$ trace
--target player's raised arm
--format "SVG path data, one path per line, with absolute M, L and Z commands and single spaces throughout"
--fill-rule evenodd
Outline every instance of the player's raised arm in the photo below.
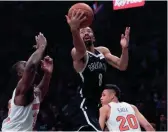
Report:
M 126 27 L 125 34 L 126 35 L 122 34 L 121 37 L 120 43 L 122 48 L 122 53 L 120 57 L 120 58 L 116 56 L 112 55 L 109 49 L 105 47 L 98 47 L 97 49 L 101 51 L 104 55 L 107 60 L 108 63 L 114 67 L 122 71 L 126 70 L 128 65 L 129 56 L 128 55 L 128 47 L 129 39 L 130 27 Z
M 40 98 L 41 102 L 43 100 L 45 96 L 48 91 L 51 77 L 52 77 L 53 67 L 53 62 L 52 58 L 51 58 L 48 56 L 47 55 L 44 59 L 44 60 L 41 61 L 41 68 L 44 72 L 44 75 L 41 81 L 37 87 L 38 88 L 40 89 L 41 93 L 41 100 Z
M 32 84 L 34 80 L 35 74 L 35 72 L 43 55 L 44 52 L 47 44 L 46 38 L 40 33 L 39 35 L 35 37 L 36 41 L 36 50 L 30 57 L 26 63 L 25 69 L 24 70 L 23 75 L 17 86 L 16 92 L 17 96 L 19 93 L 19 95 L 23 95 L 31 88 L 33 87 L 30 87 Z
M 105 105 L 99 109 L 99 123 L 102 130 L 104 130 L 105 126 L 106 118 L 107 120 L 108 107 L 109 106 Z
M 155 130 L 152 126 L 146 119 L 139 111 L 136 106 L 132 105 L 133 108 L 135 112 L 135 114 L 141 126 L 147 131 L 155 131 Z
M 73 39 L 74 48 L 72 49 L 71 53 L 73 60 L 79 60 L 84 57 L 84 56 L 86 52 L 86 48 L 84 42 L 80 36 L 80 25 L 85 19 L 86 21 L 86 17 L 82 15 L 84 15 L 84 12 L 80 10 L 73 10 L 72 13 L 72 15 L 70 19 L 69 16 L 66 15 L 67 23 L 69 24 L 71 31 Z

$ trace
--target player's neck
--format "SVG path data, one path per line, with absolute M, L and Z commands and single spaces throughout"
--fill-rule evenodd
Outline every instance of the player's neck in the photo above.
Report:
M 95 52 L 94 47 L 95 46 L 91 46 L 87 48 L 87 50 L 93 53 Z
M 119 102 L 117 98 L 115 98 L 111 101 L 117 103 Z

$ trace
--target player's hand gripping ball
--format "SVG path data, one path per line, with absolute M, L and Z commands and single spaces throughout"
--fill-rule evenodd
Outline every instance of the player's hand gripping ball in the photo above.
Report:
M 71 25 L 72 26 L 74 24 L 78 25 L 77 26 L 76 28 L 83 28 L 87 27 L 91 25 L 94 18 L 94 14 L 92 8 L 88 5 L 84 3 L 78 3 L 76 4 L 75 4 L 70 8 L 68 12 L 68 16 L 66 16 L 68 24 L 69 24 L 72 29 Z

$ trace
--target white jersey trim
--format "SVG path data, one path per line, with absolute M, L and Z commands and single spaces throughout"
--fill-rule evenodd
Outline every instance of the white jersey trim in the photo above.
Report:
M 89 59 L 88 51 L 86 51 L 86 62 L 84 66 L 81 71 L 77 72 L 79 73 L 83 73 L 83 72 L 85 69 L 88 63 Z
M 89 125 L 93 127 L 96 131 L 100 131 L 98 130 L 97 130 L 95 126 L 91 123 L 86 112 L 83 107 L 83 106 L 85 102 L 86 98 L 83 98 L 83 99 L 80 105 L 80 108 L 84 114 L 86 120 Z M 81 97 L 83 97 L 82 89 L 81 88 L 80 93 Z M 81 126 L 78 130 L 78 131 L 84 127 L 85 126 Z M 79 75 L 83 76 L 82 73 Z
M 97 55 L 89 51 L 87 52 L 94 56 L 98 58 L 100 58 L 100 60 L 105 58 L 103 53 L 102 53 L 98 50 L 96 49 L 94 49 L 100 53 Z
M 92 127 L 94 128 L 92 129 L 96 129 L 94 130 L 98 131 L 100 130 L 97 130 L 95 126 L 91 123 L 88 117 L 87 113 L 84 109 L 83 106 L 85 102 L 86 98 L 84 98 L 81 103 L 80 107 L 82 110 L 86 119 L 87 123 Z M 79 131 L 81 129 L 80 127 Z M 84 127 L 83 125 L 82 127 Z
M 20 108 L 25 106 L 17 105 L 16 106 L 15 101 L 16 91 L 16 87 L 13 92 L 12 98 L 11 101 L 11 105 L 15 106 L 16 107 L 20 107 Z

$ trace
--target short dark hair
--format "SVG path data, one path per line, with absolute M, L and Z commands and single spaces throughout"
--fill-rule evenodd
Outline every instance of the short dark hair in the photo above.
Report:
M 16 62 L 12 67 L 11 66 L 9 73 L 10 71 L 10 77 L 9 81 L 8 86 L 11 91 L 16 87 L 19 80 L 18 72 L 19 68 L 19 66 L 21 63 L 21 61 Z
M 120 89 L 117 85 L 111 84 L 106 84 L 104 89 L 114 90 L 116 94 L 115 94 L 117 98 L 120 98 L 121 94 L 121 90 Z
M 26 62 L 24 61 L 19 61 L 15 63 L 12 67 L 10 72 L 13 74 L 15 73 L 16 74 L 18 72 L 20 64 L 22 64 Z
M 13 76 L 15 74 L 16 75 L 18 71 L 18 68 L 20 64 L 20 61 L 19 61 L 15 63 L 12 67 L 10 71 L 10 72 Z

